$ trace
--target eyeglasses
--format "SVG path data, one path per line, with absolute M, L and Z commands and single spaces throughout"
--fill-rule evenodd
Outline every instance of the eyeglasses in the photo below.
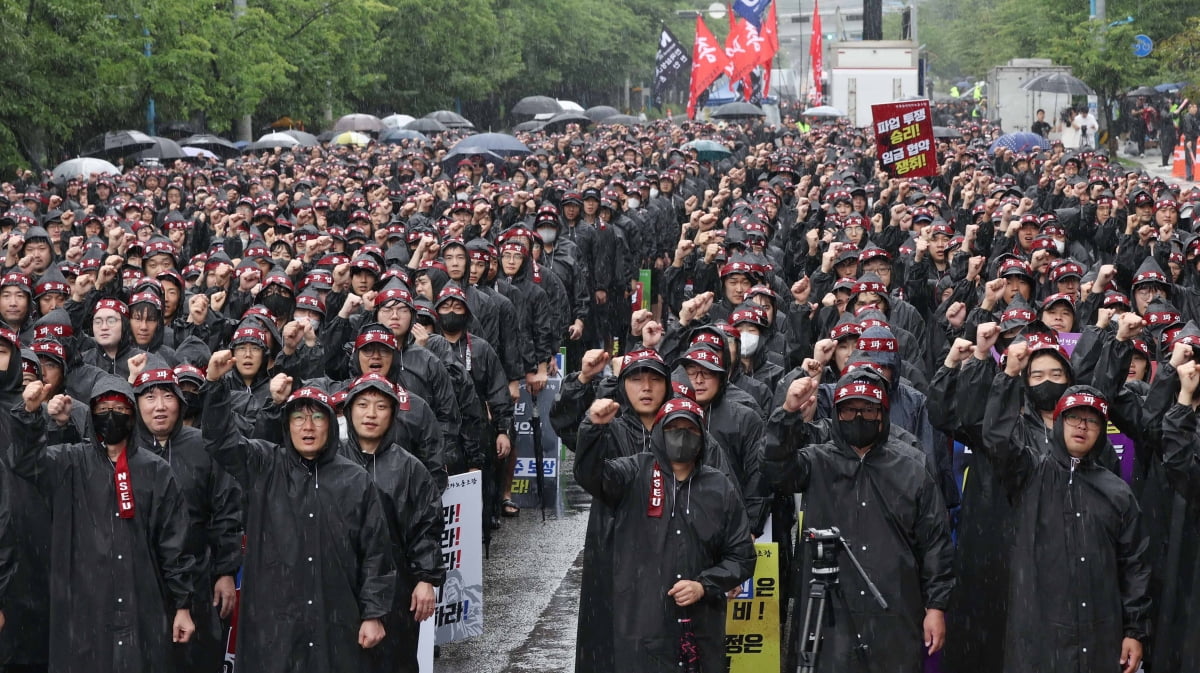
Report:
M 1065 423 L 1074 427 L 1084 427 L 1088 429 L 1099 429 L 1103 424 L 1102 419 L 1092 415 L 1083 415 L 1069 412 L 1063 414 L 1063 419 Z
M 106 317 L 93 317 L 93 326 L 114 326 L 120 323 L 120 318 L 115 316 L 110 316 Z
M 290 424 L 294 426 L 303 426 L 306 421 L 310 421 L 315 425 L 322 425 L 328 422 L 328 416 L 323 412 L 313 412 L 309 413 L 299 412 L 292 412 L 289 417 Z
M 878 405 L 874 405 L 867 407 L 859 407 L 839 406 L 837 410 L 839 420 L 848 421 L 853 420 L 859 416 L 866 420 L 870 421 L 879 420 L 882 413 L 882 407 Z

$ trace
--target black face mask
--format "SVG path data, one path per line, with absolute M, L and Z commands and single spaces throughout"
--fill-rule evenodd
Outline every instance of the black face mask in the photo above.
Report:
M 107 445 L 116 445 L 128 439 L 132 433 L 134 426 L 134 418 L 132 414 L 117 413 L 113 410 L 102 414 L 92 413 L 91 418 L 94 429 L 101 442 Z
M 664 430 L 665 450 L 668 460 L 673 463 L 689 463 L 695 461 L 704 445 L 704 437 L 688 430 L 680 429 Z
M 199 392 L 193 392 L 183 391 L 182 396 L 184 404 L 184 418 L 190 419 L 198 417 L 202 409 L 201 402 L 201 396 Z
M 876 420 L 868 420 L 860 416 L 848 421 L 838 420 L 840 434 L 847 443 L 853 447 L 866 448 L 873 446 L 879 439 L 882 431 L 880 421 Z
M 1035 408 L 1040 411 L 1052 411 L 1063 394 L 1069 386 L 1066 384 L 1047 381 L 1036 385 L 1028 387 L 1029 396 Z
M 444 332 L 457 333 L 464 331 L 469 321 L 469 315 L 450 312 L 439 316 L 441 326 Z
M 277 294 L 272 294 L 263 298 L 261 303 L 270 311 L 273 316 L 280 318 L 285 318 L 290 319 L 295 305 L 295 300 L 285 295 Z

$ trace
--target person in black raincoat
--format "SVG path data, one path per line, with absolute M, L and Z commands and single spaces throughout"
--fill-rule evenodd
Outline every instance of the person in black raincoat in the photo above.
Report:
M 396 581 L 386 517 L 370 476 L 362 467 L 338 455 L 333 408 L 326 393 L 315 387 L 301 388 L 283 400 L 283 445 L 247 438 L 230 426 L 230 392 L 220 381 L 233 367 L 233 353 L 219 350 L 209 361 L 202 426 L 206 448 L 222 467 L 229 471 L 245 490 L 246 546 L 237 638 L 239 668 L 260 673 L 314 671 L 357 673 L 367 664 L 363 650 L 376 646 L 386 636 L 381 619 L 391 611 Z M 272 397 L 285 396 L 285 376 L 272 380 Z
M 6 460 L 0 471 L 0 487 L 4 496 L 0 500 L 0 629 L 0 666 L 10 666 L 19 671 L 24 665 L 45 670 L 48 653 L 48 579 L 46 567 L 49 557 L 49 513 L 46 505 L 32 485 L 12 473 Z M 0 411 L 0 439 L 10 441 L 9 426 L 13 422 L 8 410 L 22 402 L 24 354 L 20 351 L 18 335 L 9 328 L 0 328 Z
M 1200 584 L 1200 565 L 1196 561 L 1194 544 L 1188 545 L 1182 540 L 1172 540 L 1174 545 L 1182 548 L 1175 553 L 1177 574 L 1171 583 L 1175 595 L 1164 595 L 1164 602 L 1173 602 L 1175 609 L 1169 615 L 1167 606 L 1160 607 L 1161 623 L 1157 624 L 1148 660 L 1154 673 L 1177 673 L 1200 670 L 1200 641 L 1195 637 L 1200 620 L 1195 608 Z M 1177 527 L 1182 536 L 1196 536 L 1196 504 L 1200 502 L 1200 455 L 1197 451 L 1196 391 L 1200 378 L 1200 367 L 1193 361 L 1179 365 L 1177 372 L 1180 387 L 1175 404 L 1168 409 L 1163 420 L 1163 465 L 1167 478 L 1174 490 L 1187 501 L 1186 512 L 1193 514 Z
M 1095 459 L 1101 447 L 1109 443 L 1104 433 L 1109 405 L 1099 391 L 1087 385 L 1067 388 L 1055 406 L 1053 435 L 1048 449 L 1043 451 L 1041 437 L 1031 434 L 1020 418 L 1026 393 L 1021 373 L 1035 351 L 1022 341 L 1009 347 L 1004 370 L 995 376 L 984 419 L 981 451 L 994 468 L 1014 507 L 1016 535 L 1010 558 L 1010 584 L 1005 671 L 1028 673 L 1112 670 L 1118 661 L 1124 673 L 1135 673 L 1149 632 L 1149 567 L 1144 558 L 1149 542 L 1140 530 L 1138 505 L 1129 486 Z
M 184 500 L 188 526 L 184 549 L 195 561 L 195 584 L 191 612 L 196 631 L 190 642 L 176 646 L 173 656 L 178 673 L 211 673 L 221 668 L 225 652 L 221 620 L 229 618 L 236 602 L 235 577 L 241 566 L 242 544 L 241 492 L 233 478 L 215 463 L 206 450 L 199 428 L 183 427 L 184 398 L 173 370 L 152 368 L 139 373 L 133 385 L 139 414 L 134 436 L 139 447 L 151 450 L 170 465 Z
M 15 474 L 33 483 L 51 506 L 50 641 L 49 670 L 56 673 L 172 671 L 171 642 L 187 642 L 195 629 L 188 610 L 192 600 L 194 561 L 186 549 L 186 504 L 167 463 L 134 439 L 135 405 L 133 392 L 128 383 L 107 374 L 96 381 L 90 400 L 93 438 L 81 439 L 70 422 L 71 397 L 62 394 L 49 399 L 49 389 L 38 380 L 26 385 L 22 401 L 12 409 L 11 442 L 7 457 Z M 69 442 L 50 445 L 49 436 Z
M 378 374 L 366 374 L 351 382 L 344 405 L 348 438 L 340 444 L 339 454 L 363 466 L 368 471 L 378 490 L 391 534 L 393 556 L 397 566 L 397 583 L 391 611 L 383 620 L 387 634 L 379 646 L 367 651 L 368 671 L 407 673 L 418 673 L 417 648 L 420 622 L 432 615 L 436 601 L 434 589 L 444 583 L 445 571 L 441 556 L 441 541 L 444 525 L 441 509 L 441 491 L 425 467 L 395 440 L 394 419 L 402 401 L 394 385 Z
M 129 309 L 125 303 L 115 299 L 101 299 L 96 303 L 92 312 L 91 333 L 94 340 L 94 347 L 83 351 L 80 355 L 83 362 L 122 379 L 128 378 L 129 372 L 128 359 L 144 351 L 134 346 L 129 323 Z
M 611 426 L 622 405 L 613 399 L 596 399 L 579 431 L 574 475 L 581 486 L 613 511 L 612 558 L 613 670 L 658 673 L 680 670 L 680 641 L 684 630 L 690 627 L 699 651 L 699 671 L 724 671 L 725 594 L 753 575 L 756 559 L 745 509 L 734 482 L 704 461 L 706 442 L 702 408 L 690 399 L 680 398 L 667 402 L 658 413 L 649 441 L 650 451 L 617 458 Z M 680 619 L 690 619 L 690 624 L 681 626 Z
M 883 611 L 870 594 L 860 575 L 843 562 L 839 588 L 830 597 L 831 624 L 825 626 L 817 671 L 921 672 L 924 654 L 937 652 L 944 645 L 945 629 L 944 612 L 954 585 L 949 521 L 938 485 L 929 471 L 926 455 L 890 436 L 889 394 L 879 374 L 855 371 L 840 379 L 835 394 L 835 417 L 826 441 L 819 443 L 821 434 L 804 423 L 804 416 L 815 404 L 819 380 L 809 377 L 793 380 L 782 405 L 770 417 L 764 439 L 764 471 L 776 493 L 804 493 L 804 524 L 805 528 L 838 528 L 890 606 Z M 812 577 L 807 554 L 796 553 L 798 587 L 806 587 Z M 796 615 L 800 614 L 809 591 L 796 591 Z M 801 619 L 793 619 L 789 640 L 798 643 Z

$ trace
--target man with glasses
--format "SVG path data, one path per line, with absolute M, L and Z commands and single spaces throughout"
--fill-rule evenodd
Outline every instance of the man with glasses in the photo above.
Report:
M 777 496 L 804 493 L 804 528 L 838 528 L 889 605 L 884 610 L 873 598 L 860 574 L 843 558 L 839 582 L 826 608 L 833 614 L 820 647 L 819 671 L 920 671 L 924 655 L 938 652 L 945 642 L 945 610 L 954 584 L 949 520 L 940 490 L 920 449 L 892 433 L 890 417 L 891 396 L 883 378 L 870 368 L 855 369 L 836 382 L 832 420 L 805 423 L 805 417 L 816 410 L 819 379 L 803 376 L 790 383 L 782 405 L 773 411 L 764 434 L 764 472 Z M 794 590 L 798 610 L 803 610 L 812 576 L 808 554 L 797 555 Z M 791 643 L 800 638 L 800 619 L 795 619 L 790 630 Z M 796 665 L 794 649 L 788 669 Z
M 1150 608 L 1148 542 L 1139 525 L 1140 508 L 1129 486 L 1097 459 L 1109 442 L 1105 433 L 1109 408 L 1106 398 L 1090 385 L 1065 388 L 1053 406 L 1053 425 L 1048 448 L 1041 433 L 1030 433 L 1020 418 L 1027 390 L 1022 374 L 1036 351 L 1022 341 L 1008 348 L 1004 370 L 995 376 L 983 421 L 982 444 L 978 447 L 996 472 L 1013 507 L 1015 538 L 1010 557 L 1010 595 L 1006 641 L 1006 670 L 1040 671 L 1101 670 L 1119 661 L 1123 673 L 1137 672 L 1148 633 Z
M 237 639 L 239 667 L 267 673 L 305 670 L 343 672 L 367 670 L 364 650 L 377 646 L 386 634 L 381 619 L 391 611 L 396 579 L 389 534 L 383 508 L 370 476 L 361 466 L 338 454 L 335 413 L 328 393 L 311 385 L 288 394 L 292 383 L 282 374 L 271 381 L 271 397 L 282 412 L 280 443 L 244 437 L 230 422 L 230 387 L 221 379 L 234 368 L 234 355 L 228 350 L 214 353 L 206 371 L 208 397 L 201 422 L 206 449 L 240 484 L 246 494 L 246 550 Z

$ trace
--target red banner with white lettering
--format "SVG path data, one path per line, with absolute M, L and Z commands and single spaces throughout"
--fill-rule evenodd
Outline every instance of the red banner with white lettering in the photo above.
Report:
M 822 93 L 823 57 L 823 39 L 821 18 L 818 5 L 818 0 L 814 0 L 813 16 L 811 24 L 810 49 L 810 59 L 812 66 L 813 82 L 812 89 L 814 96 L 813 105 L 819 105 Z
M 872 105 L 872 113 L 878 158 L 883 168 L 890 176 L 909 178 L 933 176 L 937 174 L 937 160 L 929 100 L 920 100 Z
M 728 62 L 728 57 L 711 32 L 704 23 L 702 17 L 697 16 L 695 37 L 687 114 L 690 119 L 694 119 L 697 104 L 700 97 L 722 74 Z
M 760 33 L 763 39 L 764 46 L 762 57 L 758 63 L 764 67 L 762 92 L 763 97 L 768 97 L 769 92 L 773 60 L 779 48 L 777 26 L 776 3 L 771 1 L 767 14 L 763 21 Z
M 749 21 L 741 20 L 736 33 L 731 33 L 727 43 L 726 51 L 731 60 L 730 80 L 735 82 L 749 77 L 751 71 L 762 63 L 763 55 L 765 48 L 764 40 L 759 34 L 758 30 Z M 731 42 L 733 46 L 733 52 L 728 48 Z

